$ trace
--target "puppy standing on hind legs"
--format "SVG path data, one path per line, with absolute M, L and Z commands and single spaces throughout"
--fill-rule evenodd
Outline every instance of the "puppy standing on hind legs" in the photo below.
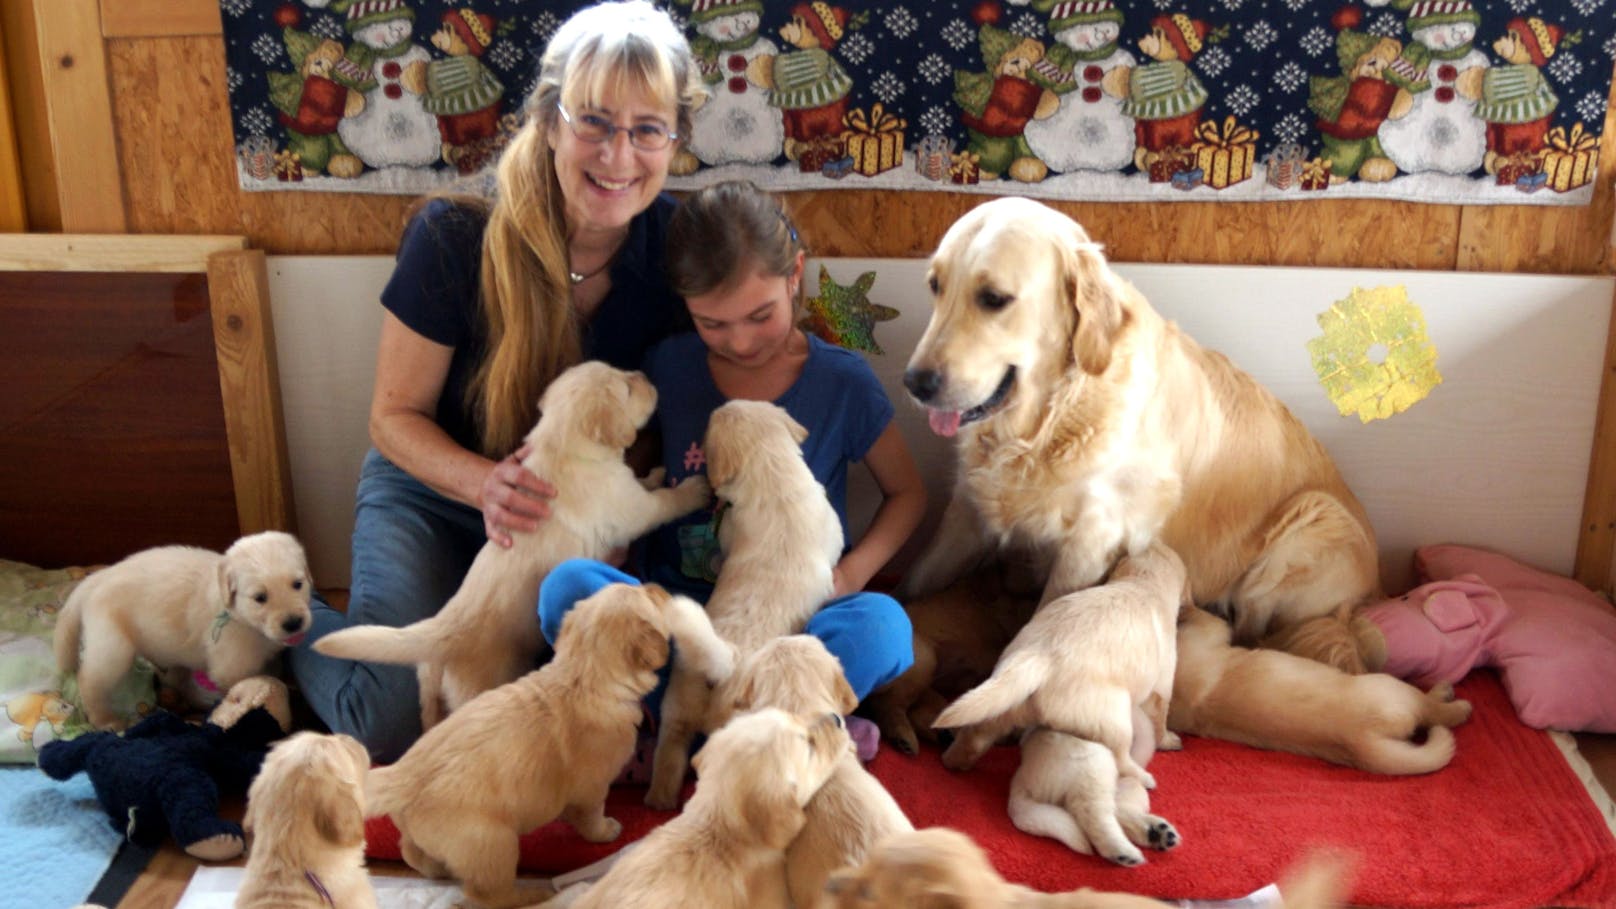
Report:
M 58 617 L 53 644 L 59 669 L 76 673 L 89 721 L 99 729 L 121 729 L 125 723 L 110 707 L 110 693 L 138 655 L 165 669 L 203 670 L 221 692 L 258 673 L 283 647 L 300 641 L 310 622 L 309 602 L 312 589 L 305 553 L 295 537 L 279 531 L 243 536 L 222 554 L 194 547 L 170 546 L 144 550 L 85 578 L 69 596 Z

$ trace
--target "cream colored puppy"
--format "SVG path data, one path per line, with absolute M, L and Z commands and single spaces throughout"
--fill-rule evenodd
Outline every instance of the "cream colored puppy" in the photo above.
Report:
M 1035 728 L 1022 735 L 1020 764 L 1011 781 L 1008 810 L 1015 827 L 1030 834 L 1053 838 L 1079 853 L 1099 855 L 1123 866 L 1136 866 L 1146 861 L 1139 847 L 1168 850 L 1180 845 L 1181 837 L 1170 822 L 1149 813 L 1149 795 L 1137 779 L 1119 779 L 1115 758 L 1105 746 L 1046 728 Z M 1143 765 L 1150 754 L 1139 757 L 1140 714 L 1136 714 L 1135 758 Z
M 364 779 L 370 763 L 367 751 L 352 737 L 301 732 L 274 745 L 250 788 L 243 826 L 253 838 L 244 877 L 235 905 L 239 909 L 372 909 L 378 905 L 364 865 Z
M 779 407 L 766 402 L 736 400 L 724 404 L 712 413 L 703 446 L 709 479 L 724 506 L 717 534 L 724 559 L 714 590 L 705 607 L 716 632 L 744 656 L 773 638 L 799 632 L 834 591 L 833 571 L 844 544 L 840 520 L 805 461 L 800 447 L 808 432 Z M 687 768 L 689 749 L 696 735 L 707 728 L 708 692 L 699 675 L 686 671 L 676 657 L 662 707 L 651 782 L 644 803 L 664 811 L 676 807 Z
M 69 596 L 58 617 L 54 639 L 55 658 L 62 672 L 76 672 L 88 720 L 99 729 L 120 729 L 127 724 L 110 706 L 111 692 L 139 656 L 164 669 L 203 671 L 221 692 L 259 671 L 284 647 L 300 641 L 310 622 L 309 602 L 312 588 L 304 550 L 293 536 L 278 531 L 243 536 L 222 554 L 195 547 L 169 546 L 145 550 L 86 577 Z
M 785 851 L 806 822 L 805 807 L 853 748 L 839 713 L 828 713 L 809 720 L 772 708 L 739 715 L 711 735 L 693 760 L 698 776 L 696 792 L 679 815 L 652 832 L 570 905 L 580 909 L 690 909 L 783 909 L 791 905 L 786 886 Z
M 1266 749 L 1286 751 L 1383 774 L 1423 774 L 1445 767 L 1455 753 L 1455 738 L 1450 728 L 1468 721 L 1472 707 L 1467 701 L 1453 699 L 1452 685 L 1441 685 L 1426 693 L 1392 676 L 1379 673 L 1349 675 L 1331 667 L 1282 652 L 1231 647 L 1229 626 L 1217 617 L 1193 607 L 1183 610 L 1178 629 L 1178 665 L 1167 725 L 1179 732 L 1220 738 Z M 1414 742 L 1418 732 L 1426 733 L 1423 742 Z
M 560 817 L 592 843 L 616 840 L 622 825 L 603 814 L 609 786 L 633 752 L 643 697 L 657 685 L 656 671 L 667 661 L 670 633 L 683 643 L 713 640 L 702 609 L 688 598 L 668 596 L 659 586 L 614 584 L 579 602 L 564 619 L 552 662 L 471 700 L 426 733 L 395 764 L 370 771 L 366 786 L 368 814 L 390 815 L 400 831 L 401 853 L 410 866 L 428 877 L 452 876 L 463 882 L 468 905 L 490 909 L 522 905 L 533 896 L 517 889 L 518 836 Z M 710 666 L 716 675 L 727 675 L 733 667 L 724 662 Z M 700 643 L 688 646 L 692 653 L 703 652 Z
M 520 677 L 534 666 L 545 644 L 533 613 L 540 583 L 554 566 L 571 557 L 600 559 L 660 524 L 695 510 L 709 500 L 707 480 L 694 476 L 671 490 L 637 479 L 622 455 L 656 407 L 656 390 L 642 374 L 620 371 L 595 360 L 572 367 L 552 381 L 540 401 L 542 417 L 526 440 L 531 449 L 523 465 L 556 488 L 549 515 L 534 532 L 516 534 L 510 549 L 489 542 L 479 552 L 457 592 L 434 617 L 400 628 L 361 625 L 334 632 L 315 642 L 315 650 L 331 656 L 417 666 L 423 729 L 431 729 L 443 716 L 482 692 Z
M 1161 909 L 1168 905 L 1142 896 L 1082 889 L 1064 893 L 1044 893 L 1003 880 L 983 852 L 966 834 L 944 828 L 930 828 L 885 839 L 862 865 L 838 873 L 828 885 L 820 909 L 876 909 L 880 907 L 948 907 L 952 909 Z M 1340 904 L 1342 871 L 1339 865 L 1324 859 L 1310 859 L 1281 885 L 1282 909 L 1328 909 Z
M 862 766 L 855 753 L 845 753 L 839 760 L 829 779 L 807 805 L 804 826 L 786 852 L 788 890 L 794 906 L 812 906 L 833 871 L 861 861 L 875 843 L 892 834 L 912 830 L 912 824 L 882 784 Z M 858 704 L 838 661 L 816 637 L 798 634 L 775 638 L 739 662 L 733 675 L 715 690 L 710 725 L 719 728 L 737 713 L 773 707 L 802 716 L 850 713 Z
M 1351 623 L 1352 610 L 1378 589 L 1377 546 L 1366 514 L 1320 443 L 1271 393 L 1221 355 L 1200 347 L 1110 268 L 1097 245 L 1074 220 L 1045 205 L 1023 198 L 999 198 L 971 209 L 947 231 L 931 260 L 928 277 L 935 310 L 908 363 L 903 383 L 928 411 L 934 432 L 959 438 L 956 488 L 934 539 L 905 579 L 903 601 L 943 588 L 1006 541 L 1041 548 L 1054 560 L 1042 601 L 1097 584 L 1121 552 L 1137 552 L 1159 535 L 1184 559 L 1198 603 L 1218 603 L 1236 621 L 1237 639 L 1253 644 L 1273 632 L 1320 620 L 1333 633 L 1286 639 L 1299 649 L 1362 672 L 1362 623 Z
M 969 768 L 998 739 L 1012 728 L 1041 725 L 1100 743 L 1111 751 L 1120 773 L 1153 788 L 1154 780 L 1131 755 L 1135 709 L 1148 705 L 1156 741 L 1169 748 L 1177 746 L 1164 730 L 1165 706 L 1173 687 L 1176 615 L 1188 596 L 1184 564 L 1171 549 L 1158 540 L 1139 554 L 1121 559 L 1105 584 L 1066 595 L 1043 606 L 1007 646 L 989 680 L 966 693 L 938 715 L 934 728 L 964 728 L 945 752 L 942 761 L 952 769 Z

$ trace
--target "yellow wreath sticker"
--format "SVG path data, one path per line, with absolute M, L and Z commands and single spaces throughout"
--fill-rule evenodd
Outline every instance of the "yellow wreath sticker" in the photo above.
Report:
M 1320 382 L 1342 416 L 1356 413 L 1362 423 L 1394 416 L 1422 400 L 1443 380 L 1436 367 L 1437 352 L 1429 340 L 1423 312 L 1409 300 L 1404 285 L 1368 289 L 1354 288 L 1350 296 L 1337 302 L 1316 318 L 1324 334 L 1306 343 Z

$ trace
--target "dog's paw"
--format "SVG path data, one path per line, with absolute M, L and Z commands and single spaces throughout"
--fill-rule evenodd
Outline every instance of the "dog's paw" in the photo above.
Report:
M 587 831 L 579 831 L 584 839 L 593 843 L 605 843 L 614 841 L 619 837 L 622 831 L 622 823 L 614 818 L 603 818 L 599 823 L 595 824 Z
M 1429 691 L 1429 695 L 1435 699 L 1444 702 L 1449 702 L 1454 700 L 1455 696 L 1455 690 L 1451 683 L 1444 682 L 1432 687 Z
M 1182 840 L 1181 836 L 1173 825 L 1164 819 L 1156 816 L 1146 816 L 1145 838 L 1149 847 L 1163 851 L 1170 850 L 1181 844 Z
M 1161 740 L 1158 742 L 1157 749 L 1164 751 L 1175 751 L 1182 750 L 1184 746 L 1181 737 L 1173 731 L 1170 730 L 1165 732 Z
M 644 476 L 639 479 L 641 486 L 648 491 L 653 491 L 661 488 L 664 484 L 666 476 L 666 469 L 660 465 L 651 470 Z
M 1115 863 L 1124 867 L 1136 867 L 1145 863 L 1145 857 L 1136 849 L 1130 848 L 1126 850 L 1120 850 L 1115 854 L 1107 855 L 1106 858 Z
M 693 509 L 706 505 L 712 497 L 712 490 L 708 479 L 702 475 L 697 475 L 686 478 L 675 488 L 679 498 L 679 502 L 686 508 Z
M 647 791 L 644 801 L 646 807 L 659 811 L 672 811 L 678 809 L 679 803 L 677 790 L 671 794 L 659 791 L 654 787 Z

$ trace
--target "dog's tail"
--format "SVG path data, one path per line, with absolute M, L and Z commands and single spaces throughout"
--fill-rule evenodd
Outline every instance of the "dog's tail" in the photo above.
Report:
M 85 584 L 81 582 L 69 595 L 58 613 L 53 640 L 53 647 L 58 669 L 64 673 L 76 673 L 79 663 L 82 621 L 81 605 L 85 595 Z
M 1354 761 L 1360 768 L 1389 775 L 1415 775 L 1433 772 L 1446 766 L 1454 756 L 1456 748 L 1455 737 L 1449 728 L 1438 725 L 1430 727 L 1424 742 L 1417 744 L 1411 741 L 1377 735 L 1371 737 L 1354 748 Z
M 443 643 L 436 618 L 431 618 L 400 628 L 378 625 L 360 625 L 336 631 L 321 638 L 313 644 L 315 650 L 328 656 L 401 665 L 417 665 L 441 656 Z
M 989 679 L 963 695 L 942 712 L 933 723 L 933 728 L 944 729 L 971 725 L 999 717 L 1027 701 L 1038 689 L 1048 674 L 1048 658 L 1033 650 L 1020 650 L 1000 660 Z
M 364 782 L 364 812 L 366 817 L 375 817 L 392 815 L 407 803 L 408 793 L 399 791 L 401 784 L 393 766 L 373 767 L 366 772 Z

